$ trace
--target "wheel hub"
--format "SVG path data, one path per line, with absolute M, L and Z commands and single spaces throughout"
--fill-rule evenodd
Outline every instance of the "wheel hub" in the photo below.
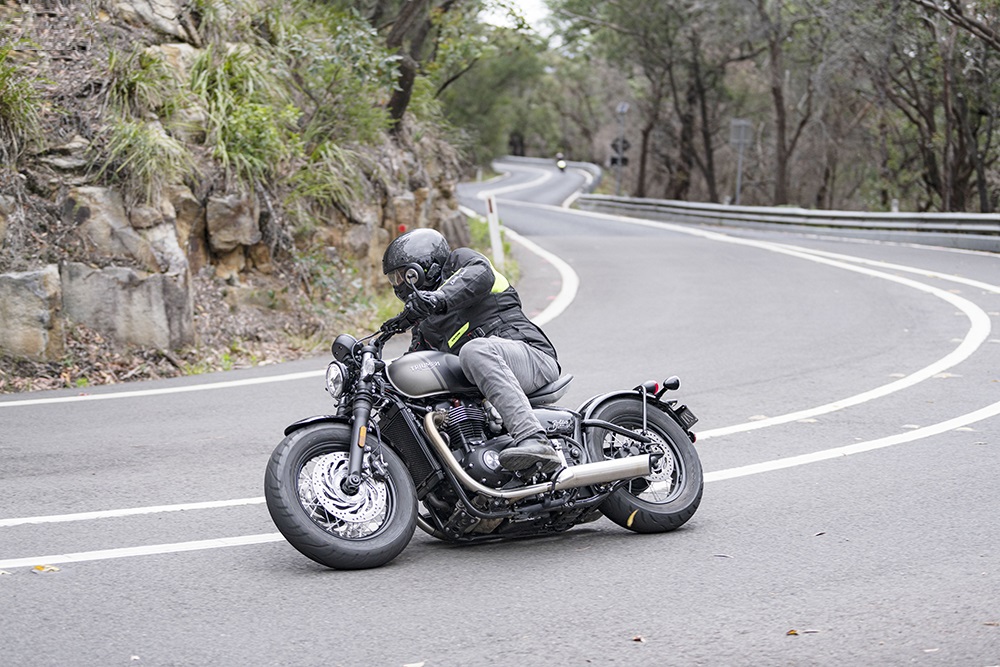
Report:
M 675 467 L 675 461 L 670 449 L 659 442 L 654 442 L 651 446 L 651 450 L 660 452 L 662 455 L 654 469 L 652 470 L 650 475 L 645 476 L 645 479 L 656 482 L 663 482 L 672 480 Z
M 312 490 L 317 500 L 328 513 L 346 522 L 357 523 L 371 521 L 386 510 L 388 496 L 385 483 L 377 481 L 369 477 L 363 477 L 357 493 L 349 494 L 343 489 L 343 483 L 349 474 L 349 455 L 344 452 L 334 452 L 317 457 L 311 476 Z

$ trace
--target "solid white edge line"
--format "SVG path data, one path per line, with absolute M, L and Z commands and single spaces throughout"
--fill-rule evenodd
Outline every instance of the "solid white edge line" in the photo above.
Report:
M 95 511 L 67 514 L 5 519 L 0 519 L 0 527 L 10 527 L 24 525 L 30 525 L 123 517 L 149 514 L 232 507 L 265 503 L 264 497 L 256 497 L 230 500 L 141 507 L 112 510 Z
M 806 454 L 778 459 L 707 473 L 703 476 L 706 482 L 719 481 L 788 468 L 875 450 L 906 443 L 947 432 L 1000 414 L 1000 401 L 975 411 L 933 425 L 907 432 L 868 441 Z
M 107 400 L 184 393 L 255 385 L 317 377 L 325 375 L 325 366 L 323 370 L 301 372 L 274 376 L 217 382 L 186 386 L 118 392 L 113 393 L 31 399 L 4 402 L 0 402 L 0 409 L 6 408 L 48 404 Z
M 539 168 L 523 167 L 521 171 L 531 171 L 540 174 L 536 179 L 525 183 L 514 184 L 498 188 L 491 188 L 480 191 L 476 196 L 477 199 L 484 200 L 492 196 L 540 186 L 552 178 L 552 173 L 548 171 Z
M 279 532 L 266 534 L 242 536 L 176 543 L 112 549 L 0 560 L 0 569 L 5 568 L 30 567 L 122 558 L 149 555 L 153 555 L 249 545 L 282 541 L 283 537 Z

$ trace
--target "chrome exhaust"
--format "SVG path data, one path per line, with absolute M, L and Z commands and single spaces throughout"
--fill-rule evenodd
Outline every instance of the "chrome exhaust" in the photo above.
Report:
M 425 416 L 424 425 L 432 445 L 442 461 L 465 488 L 473 492 L 510 501 L 515 501 L 546 492 L 611 482 L 650 475 L 652 471 L 649 454 L 583 464 L 563 468 L 557 472 L 553 481 L 514 489 L 503 490 L 491 488 L 478 482 L 464 471 L 449 448 L 437 428 L 436 419 L 443 417 L 445 413 L 431 412 Z

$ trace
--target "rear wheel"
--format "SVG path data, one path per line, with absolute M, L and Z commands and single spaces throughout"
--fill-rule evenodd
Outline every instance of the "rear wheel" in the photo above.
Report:
M 273 452 L 265 473 L 265 497 L 272 520 L 289 543 L 307 557 L 328 567 L 340 569 L 363 569 L 381 566 L 396 557 L 412 539 L 417 517 L 415 490 L 411 477 L 399 457 L 387 447 L 377 447 L 374 452 L 365 454 L 361 488 L 354 494 L 347 493 L 341 484 L 348 474 L 350 428 L 343 424 L 319 424 L 296 431 L 284 439 Z
M 599 407 L 592 416 L 642 435 L 652 440 L 652 445 L 647 445 L 627 436 L 604 429 L 596 428 L 592 430 L 589 445 L 595 460 L 627 457 L 644 453 L 648 447 L 662 455 L 653 473 L 647 476 L 630 480 L 627 485 L 616 490 L 600 507 L 600 511 L 615 523 L 632 531 L 643 533 L 667 532 L 677 529 L 692 517 L 700 504 L 704 484 L 702 467 L 696 451 L 686 432 L 668 415 L 650 405 L 646 406 L 646 432 L 643 431 L 643 404 L 636 398 L 617 398 Z

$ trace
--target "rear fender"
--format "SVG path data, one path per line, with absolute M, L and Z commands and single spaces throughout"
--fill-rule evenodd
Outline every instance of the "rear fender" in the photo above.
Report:
M 695 436 L 690 429 L 697 420 L 686 406 L 676 407 L 676 401 L 663 401 L 652 394 L 646 393 L 646 401 L 649 407 L 655 408 L 671 417 L 688 435 L 694 443 Z M 642 398 L 642 391 L 634 390 L 621 390 L 593 397 L 587 400 L 578 410 L 582 415 L 585 421 L 590 420 L 598 409 L 609 401 L 624 398 L 630 399 L 639 402 Z

